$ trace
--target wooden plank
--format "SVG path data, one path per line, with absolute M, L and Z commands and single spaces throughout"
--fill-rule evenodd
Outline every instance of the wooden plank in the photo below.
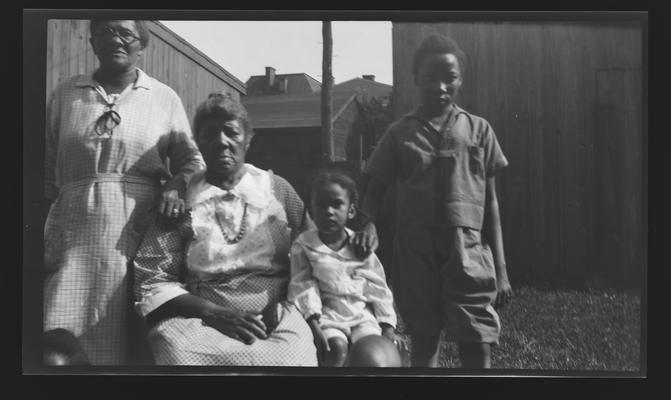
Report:
M 57 38 L 56 31 L 58 22 L 55 20 L 49 20 L 47 24 L 47 42 L 46 47 L 47 53 L 46 66 L 47 70 L 45 71 L 46 75 L 46 92 L 47 96 L 46 101 L 49 101 L 49 97 L 55 86 L 54 81 L 54 76 L 56 69 L 54 64 L 57 60 L 57 53 L 54 49 Z
M 596 71 L 598 104 L 599 164 L 599 202 L 601 206 L 599 216 L 599 241 L 600 267 L 604 274 L 608 272 L 617 282 L 625 282 L 630 279 L 636 279 L 641 268 L 642 246 L 642 199 L 643 189 L 641 183 L 642 170 L 641 99 L 641 78 L 639 70 L 617 69 L 609 69 Z
M 88 29 L 84 28 L 85 29 L 78 29 L 75 31 L 77 46 L 77 52 L 76 56 L 77 60 L 77 71 L 81 74 L 85 74 L 89 72 L 86 68 L 86 61 L 87 53 L 90 51 L 88 47 L 88 43 L 86 39 L 88 37 L 87 33 Z M 85 26 L 89 24 L 83 24 Z
M 79 44 L 76 39 L 77 35 L 78 21 L 74 20 L 71 20 L 68 25 L 68 34 L 67 41 L 68 39 L 67 54 L 67 77 L 73 76 L 78 74 L 79 72 L 77 69 L 77 55 L 79 51 Z
M 530 224 L 527 237 L 529 243 L 533 243 L 528 250 L 529 254 L 528 265 L 515 265 L 523 276 L 532 276 L 535 272 L 533 266 L 544 265 L 547 261 L 548 250 L 553 244 L 548 240 L 547 229 L 550 225 L 547 220 L 547 208 L 544 195 L 546 187 L 544 164 L 544 142 L 545 130 L 543 124 L 543 89 L 540 84 L 544 71 L 542 67 L 542 43 L 539 39 L 542 35 L 542 28 L 534 24 L 524 24 L 521 28 L 521 42 L 527 56 L 520 59 L 524 61 L 525 70 L 524 76 L 524 86 L 526 91 L 524 108 L 525 118 L 520 129 L 525 128 L 528 136 L 528 180 L 529 214 Z M 505 199 L 501 209 L 504 214 L 510 215 L 515 203 Z M 515 221 L 508 220 L 508 224 L 503 227 L 507 231 L 511 229 Z M 504 240 L 509 238 L 505 235 Z
M 628 74 L 623 81 L 624 91 L 628 94 L 625 98 L 623 118 L 623 124 L 625 136 L 625 181 L 627 189 L 625 193 L 625 242 L 628 243 L 624 276 L 625 282 L 632 282 L 637 285 L 641 283 L 642 272 L 647 266 L 647 255 L 645 251 L 646 245 L 644 229 L 644 195 L 647 191 L 647 183 L 644 169 L 643 146 L 643 101 L 642 94 L 643 82 L 641 70 L 637 68 L 627 70 Z

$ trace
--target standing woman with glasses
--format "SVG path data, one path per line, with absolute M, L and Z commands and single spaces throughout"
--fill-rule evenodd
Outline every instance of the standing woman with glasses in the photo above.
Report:
M 93 365 L 121 365 L 129 363 L 129 320 L 132 311 L 127 264 L 134 254 L 155 209 L 168 219 L 179 219 L 184 212 L 186 183 L 193 173 L 203 169 L 204 164 L 192 137 L 189 122 L 180 99 L 172 89 L 149 76 L 137 67 L 138 61 L 149 40 L 149 32 L 143 21 L 125 20 L 92 20 L 90 24 L 91 44 L 100 64 L 93 74 L 73 77 L 60 84 L 52 94 L 48 104 L 46 126 L 45 195 L 49 209 L 45 230 L 44 330 L 63 328 L 75 334 Z

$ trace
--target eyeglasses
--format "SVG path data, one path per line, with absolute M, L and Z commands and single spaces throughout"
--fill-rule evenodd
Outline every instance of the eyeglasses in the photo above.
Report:
M 100 38 L 110 39 L 114 37 L 119 37 L 124 44 L 128 44 L 137 40 L 141 39 L 131 31 L 127 29 L 117 29 L 110 27 L 104 27 L 94 32 L 93 36 Z
M 119 114 L 115 111 L 111 109 L 106 110 L 96 121 L 94 128 L 95 133 L 99 136 L 106 134 L 113 135 L 113 129 L 117 127 L 121 123 L 121 118 Z

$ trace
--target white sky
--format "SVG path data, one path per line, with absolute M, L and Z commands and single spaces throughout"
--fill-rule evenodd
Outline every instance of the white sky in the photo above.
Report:
M 264 75 L 266 66 L 274 67 L 277 74 L 299 73 L 303 72 L 320 81 L 322 69 L 322 23 L 318 21 L 160 21 L 165 25 L 190 43 L 244 83 L 251 75 Z M 392 70 L 391 21 L 332 21 L 333 55 L 332 73 L 336 84 L 366 74 L 373 74 L 378 82 L 393 84 Z

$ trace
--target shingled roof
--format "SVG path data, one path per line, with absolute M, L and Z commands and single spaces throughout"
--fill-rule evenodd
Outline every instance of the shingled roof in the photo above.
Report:
M 388 96 L 390 96 L 392 91 L 392 86 L 384 83 L 377 82 L 371 79 L 359 78 L 354 78 L 333 86 L 333 92 L 347 92 L 351 93 L 355 92 L 365 97 L 374 97 L 378 98 Z
M 290 74 L 275 74 L 273 87 L 269 87 L 268 82 L 268 77 L 265 75 L 258 75 L 252 76 L 246 81 L 247 96 L 272 95 L 278 95 L 282 94 L 291 95 L 299 95 L 316 93 L 320 90 L 321 86 L 320 82 L 305 73 L 294 73 Z M 286 80 L 286 85 L 283 90 L 279 88 L 279 83 Z
M 316 127 L 321 126 L 321 94 L 311 94 L 309 95 L 282 95 L 260 96 L 244 96 L 240 98 L 248 112 L 254 129 L 273 128 L 310 127 Z M 333 103 L 333 121 L 337 120 L 342 111 L 355 99 L 356 95 L 350 92 L 333 93 L 332 99 Z

